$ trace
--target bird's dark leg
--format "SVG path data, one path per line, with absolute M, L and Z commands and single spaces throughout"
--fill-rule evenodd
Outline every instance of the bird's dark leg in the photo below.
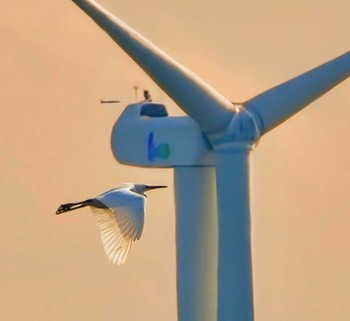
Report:
M 60 214 L 70 211 L 74 210 L 91 205 L 91 200 L 86 200 L 86 201 L 75 203 L 68 203 L 60 205 L 56 212 L 57 215 Z

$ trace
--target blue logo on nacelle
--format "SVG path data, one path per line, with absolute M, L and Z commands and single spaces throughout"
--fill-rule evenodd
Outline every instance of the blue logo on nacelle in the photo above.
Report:
M 160 144 L 157 145 L 154 138 L 154 134 L 152 131 L 148 136 L 148 157 L 149 161 L 153 161 L 158 158 L 161 159 L 168 159 L 170 156 L 170 148 L 169 144 L 164 143 Z

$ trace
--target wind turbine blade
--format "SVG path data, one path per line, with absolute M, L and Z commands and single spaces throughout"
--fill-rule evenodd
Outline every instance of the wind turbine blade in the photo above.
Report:
M 350 76 L 350 51 L 326 63 L 275 87 L 247 101 L 244 105 L 248 110 L 252 112 L 260 119 L 261 124 L 261 133 L 264 134 L 289 118 L 318 98 L 330 90 L 338 84 Z
M 232 117 L 233 111 L 231 102 L 224 97 L 189 70 L 177 62 L 119 19 L 111 14 L 94 0 L 71 0 L 76 4 L 84 11 L 139 65 L 184 111 L 198 123 L 202 131 L 208 134 L 219 132 L 225 129 Z

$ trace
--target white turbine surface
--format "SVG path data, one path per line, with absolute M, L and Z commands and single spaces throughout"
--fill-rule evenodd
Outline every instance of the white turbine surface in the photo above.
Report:
M 282 123 L 338 84 L 350 76 L 350 52 L 292 79 L 261 94 L 234 108 L 228 100 L 190 71 L 175 61 L 126 24 L 111 14 L 93 0 L 72 0 L 82 9 L 179 105 L 199 126 L 199 133 L 203 133 L 212 145 L 207 148 L 214 160 L 210 164 L 215 170 L 215 175 L 209 170 L 197 171 L 197 167 L 208 166 L 200 156 L 185 169 L 177 169 L 183 162 L 182 156 L 155 159 L 164 167 L 175 167 L 175 185 L 177 212 L 177 246 L 178 290 L 178 321 L 208 320 L 202 317 L 206 314 L 211 321 L 215 313 L 217 321 L 254 321 L 250 231 L 249 186 L 249 155 L 252 148 L 262 135 Z M 187 137 L 180 136 L 171 139 L 159 131 L 158 140 L 165 139 L 162 143 L 171 151 L 175 145 L 183 144 Z M 170 123 L 159 118 L 158 127 L 149 125 L 140 135 L 143 143 L 140 148 L 146 149 L 144 133 L 149 133 Z M 217 284 L 217 304 L 207 305 L 208 298 L 203 293 L 210 292 L 212 296 L 216 289 L 213 283 L 214 276 Z M 217 200 L 216 209 L 202 211 L 201 206 L 207 202 L 211 207 L 217 195 Z M 210 240 L 216 246 L 212 246 L 203 238 L 203 232 L 211 227 Z M 157 163 L 151 159 L 139 162 L 142 166 L 157 167 Z M 213 276 L 216 265 L 204 266 L 210 257 L 217 261 L 217 275 Z M 208 197 L 210 186 L 216 178 L 216 195 Z M 192 213 L 187 214 L 186 205 L 189 201 L 189 196 L 194 204 Z M 198 192 L 190 191 L 191 187 L 199 185 L 202 179 L 204 184 Z M 194 246 L 184 247 L 185 240 L 195 243 Z M 213 213 L 217 214 L 216 224 L 211 221 Z M 187 176 L 193 178 L 194 182 L 189 185 Z M 137 164 L 135 157 L 129 164 Z M 208 278 L 209 282 L 205 288 L 203 284 Z M 219 237 L 216 243 L 216 228 Z M 193 228 L 188 229 L 186 222 Z
M 60 206 L 56 213 L 59 214 L 84 207 L 89 206 L 94 214 L 101 233 L 101 237 L 104 248 L 109 259 L 115 264 L 119 265 L 125 263 L 127 257 L 133 242 L 140 239 L 143 230 L 145 214 L 146 195 L 144 193 L 150 189 L 161 188 L 166 186 L 149 186 L 141 184 L 135 184 L 127 183 L 122 186 L 106 192 L 94 198 L 82 202 L 65 204 Z
M 200 166 L 196 167 L 186 166 L 181 166 L 174 169 L 175 194 L 176 208 L 176 245 L 178 319 L 181 320 L 191 320 L 210 321 L 215 320 L 216 314 L 216 305 L 217 287 L 216 282 L 217 260 L 216 254 L 217 238 L 217 217 L 215 179 L 215 168 L 207 166 Z

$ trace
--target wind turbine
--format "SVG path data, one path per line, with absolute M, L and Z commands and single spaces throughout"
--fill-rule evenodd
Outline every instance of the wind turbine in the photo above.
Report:
M 117 160 L 126 164 L 147 167 L 173 167 L 175 175 L 178 313 L 179 321 L 250 321 L 254 320 L 250 233 L 249 185 L 249 153 L 260 137 L 289 118 L 341 82 L 350 76 L 350 51 L 328 62 L 259 95 L 239 105 L 234 105 L 206 83 L 93 0 L 72 0 L 85 12 L 168 94 L 189 117 L 169 117 L 163 105 L 150 102 L 129 105 L 115 125 L 112 134 L 112 150 Z

